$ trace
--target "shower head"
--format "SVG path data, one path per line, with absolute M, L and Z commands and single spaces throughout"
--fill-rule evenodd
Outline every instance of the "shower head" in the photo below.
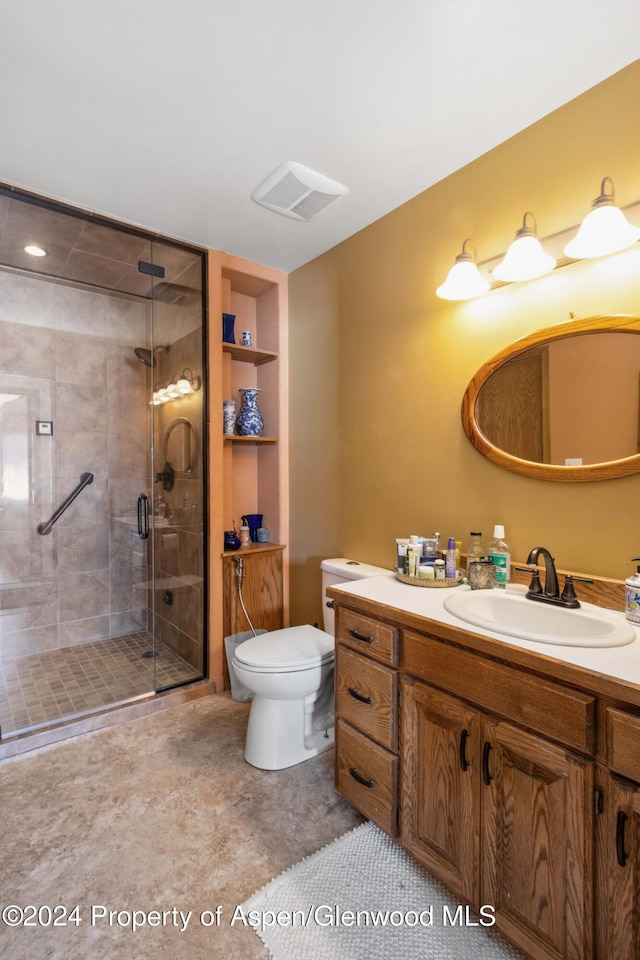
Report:
M 161 351 L 167 351 L 170 349 L 169 345 L 162 345 L 155 348 L 152 355 L 151 349 L 139 347 L 135 348 L 135 354 L 139 361 L 146 366 L 151 368 L 156 366 L 155 353 Z

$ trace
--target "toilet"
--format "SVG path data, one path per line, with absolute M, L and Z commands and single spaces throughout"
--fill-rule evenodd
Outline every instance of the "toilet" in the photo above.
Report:
M 253 636 L 236 647 L 232 665 L 239 681 L 252 692 L 244 755 L 248 763 L 261 769 L 274 770 L 296 765 L 329 749 L 334 744 L 334 612 L 325 592 L 329 586 L 370 577 L 395 575 L 390 570 L 342 558 L 322 560 L 323 620 L 324 631 L 307 624 Z

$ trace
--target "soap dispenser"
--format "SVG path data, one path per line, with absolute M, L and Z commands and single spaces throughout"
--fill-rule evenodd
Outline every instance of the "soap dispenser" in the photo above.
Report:
M 628 620 L 635 623 L 640 623 L 640 566 L 637 566 L 637 572 L 629 577 L 625 582 L 625 615 Z M 632 558 L 633 562 L 640 561 L 640 557 Z

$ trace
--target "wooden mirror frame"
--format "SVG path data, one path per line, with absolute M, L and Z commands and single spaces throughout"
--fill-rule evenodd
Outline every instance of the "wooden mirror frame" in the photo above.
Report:
M 640 333 L 640 317 L 622 315 L 618 316 L 597 316 L 542 329 L 515 342 L 503 350 L 482 366 L 469 383 L 462 401 L 462 422 L 466 435 L 477 450 L 491 461 L 507 470 L 532 478 L 562 482 L 583 482 L 626 477 L 640 472 L 640 454 L 609 462 L 576 466 L 544 464 L 518 458 L 496 447 L 482 432 L 477 421 L 476 412 L 479 391 L 492 374 L 503 364 L 530 349 L 557 340 L 582 334 L 620 332 L 625 333 Z

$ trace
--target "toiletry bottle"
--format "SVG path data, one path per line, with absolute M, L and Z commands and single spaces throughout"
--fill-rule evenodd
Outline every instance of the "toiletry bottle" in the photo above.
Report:
M 445 552 L 445 577 L 448 579 L 452 579 L 456 577 L 456 551 L 455 538 L 449 536 L 447 549 Z
M 492 561 L 496 569 L 496 587 L 501 588 L 505 588 L 510 579 L 510 548 L 504 539 L 505 533 L 503 525 L 496 525 L 494 528 L 493 538 L 489 544 L 488 553 L 488 559 Z
M 629 621 L 640 624 L 640 566 L 637 566 L 637 572 L 629 577 L 625 582 L 625 616 Z M 640 560 L 640 557 L 632 558 L 634 562 Z
M 469 567 L 471 563 L 480 561 L 485 559 L 485 550 L 482 541 L 482 531 L 476 531 L 469 534 L 469 543 L 467 547 L 467 582 L 469 582 Z
M 403 573 L 405 572 L 405 562 L 407 555 L 409 544 L 410 543 L 409 538 L 396 538 L 397 558 L 397 568 L 398 572 Z

